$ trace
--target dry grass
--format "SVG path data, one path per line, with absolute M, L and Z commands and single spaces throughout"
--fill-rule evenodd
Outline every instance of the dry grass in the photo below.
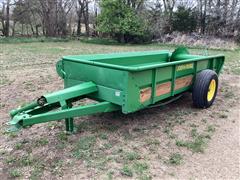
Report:
M 233 50 L 237 50 L 239 47 L 236 42 L 233 41 L 235 40 L 225 38 L 225 39 L 218 38 L 213 36 L 202 36 L 198 34 L 194 34 L 194 33 L 189 35 L 176 32 L 170 35 L 166 35 L 159 41 L 166 44 L 170 44 L 177 45 L 179 44 L 192 47 L 199 47 L 209 49 L 217 49 L 222 50 L 220 49 Z

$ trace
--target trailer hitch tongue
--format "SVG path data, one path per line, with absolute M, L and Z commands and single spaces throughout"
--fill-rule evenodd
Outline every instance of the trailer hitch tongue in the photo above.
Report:
M 33 109 L 39 105 L 37 101 L 35 101 L 23 107 L 17 108 L 19 109 L 15 109 L 11 111 L 10 110 L 10 115 L 12 118 L 16 116 L 18 114 L 28 110 Z
M 15 115 L 12 120 L 7 123 L 7 125 L 10 127 L 6 129 L 6 132 L 15 132 L 19 130 L 23 127 L 22 123 L 24 118 L 28 118 L 30 116 L 27 114 L 18 114 L 20 115 Z

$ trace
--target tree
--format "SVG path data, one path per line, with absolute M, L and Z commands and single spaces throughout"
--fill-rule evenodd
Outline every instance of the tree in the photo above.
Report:
M 10 0 L 6 0 L 6 2 L 3 1 L 2 4 L 3 5 L 1 15 L 2 31 L 3 35 L 7 37 L 9 36 L 10 28 Z
M 42 22 L 44 30 L 45 35 L 49 37 L 62 36 L 66 36 L 67 34 L 67 16 L 71 9 L 73 5 L 73 0 L 38 0 L 40 4 L 41 10 Z
M 77 35 L 80 36 L 81 34 L 81 26 L 82 16 L 83 18 L 83 19 L 85 27 L 86 36 L 89 36 L 90 35 L 89 20 L 89 6 L 90 0 L 78 0 L 78 3 L 76 8 L 77 12 L 78 19 L 77 22 Z
M 44 32 L 47 37 L 52 37 L 56 36 L 57 24 L 57 0 L 39 0 L 40 5 L 41 9 L 42 19 L 43 23 L 42 23 L 44 28 L 45 32 Z
M 98 29 L 101 33 L 105 33 L 116 39 L 119 42 L 133 42 L 137 41 L 140 37 L 144 38 L 144 36 L 147 30 L 146 25 L 142 19 L 137 15 L 134 9 L 130 7 L 121 0 L 103 0 L 100 4 L 101 9 L 101 13 L 98 17 Z
M 197 19 L 195 15 L 195 12 L 189 8 L 185 8 L 184 6 L 178 6 L 177 11 L 173 13 L 173 15 L 172 26 L 174 31 L 185 32 L 191 32 L 195 30 L 197 25 Z
M 173 12 L 176 2 L 176 0 L 163 0 L 164 8 L 164 15 L 166 19 L 165 21 L 166 21 L 165 25 L 164 25 L 165 27 L 164 28 L 166 33 L 172 32 L 172 24 Z

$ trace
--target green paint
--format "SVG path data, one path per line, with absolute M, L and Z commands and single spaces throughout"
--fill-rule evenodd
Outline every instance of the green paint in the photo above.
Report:
M 74 56 L 65 56 L 56 64 L 57 73 L 63 78 L 65 89 L 42 96 L 44 103 L 40 104 L 38 101 L 16 110 L 10 112 L 12 119 L 9 123 L 17 128 L 40 123 L 65 119 L 67 131 L 73 131 L 73 117 L 87 115 L 102 112 L 109 112 L 119 110 L 126 114 L 137 111 L 157 102 L 186 91 L 190 90 L 191 85 L 175 90 L 175 79 L 191 75 L 194 81 L 196 73 L 205 69 L 211 69 L 219 73 L 222 68 L 224 61 L 224 55 L 207 56 L 190 55 L 186 49 L 181 48 L 172 53 L 169 51 L 153 51 L 109 54 L 88 55 Z M 156 97 L 156 85 L 165 82 L 171 82 L 171 92 Z M 72 103 L 85 97 L 96 100 L 98 103 L 91 105 L 83 105 L 75 107 L 70 106 Z M 140 91 L 145 88 L 151 88 L 150 98 L 143 102 L 140 101 Z

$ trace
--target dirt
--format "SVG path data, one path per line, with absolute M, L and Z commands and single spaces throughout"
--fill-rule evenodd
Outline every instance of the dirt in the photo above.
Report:
M 124 115 L 118 112 L 100 114 L 78 118 L 75 121 L 78 131 L 70 136 L 65 134 L 64 122 L 58 122 L 35 125 L 24 129 L 17 133 L 5 134 L 6 123 L 9 119 L 8 111 L 34 99 L 40 95 L 63 88 L 61 79 L 56 74 L 54 68 L 54 62 L 48 64 L 30 65 L 21 69 L 17 66 L 13 69 L 8 68 L 1 71 L 5 82 L 0 85 L 0 122 L 1 126 L 0 130 L 0 179 L 20 178 L 25 179 L 65 179 L 238 179 L 240 175 L 240 119 L 239 109 L 240 87 L 239 76 L 223 72 L 220 77 L 220 85 L 217 98 L 213 106 L 208 109 L 197 109 L 192 106 L 191 94 L 187 93 L 179 100 L 162 108 L 155 108 L 147 109 L 128 115 Z M 203 142 L 194 149 L 184 146 L 176 145 L 178 141 L 192 142 L 198 137 L 203 137 Z M 80 142 L 88 143 L 89 149 L 81 151 Z M 170 157 L 175 154 L 179 154 L 181 158 L 170 162 Z M 84 157 L 79 156 L 78 152 L 84 153 Z M 47 62 L 44 58 L 40 62 Z
M 238 179 L 240 176 L 240 159 L 238 155 L 240 154 L 240 148 L 239 139 L 240 135 L 239 126 L 240 125 L 239 118 L 239 107 L 235 107 L 230 111 L 231 115 L 229 117 L 227 122 L 221 123 L 219 125 L 220 127 L 213 136 L 204 154 L 196 154 L 191 156 L 187 158 L 187 164 L 185 161 L 184 165 L 180 166 L 177 171 L 177 176 L 179 179 L 183 179 L 186 177 L 193 177 L 197 179 Z

